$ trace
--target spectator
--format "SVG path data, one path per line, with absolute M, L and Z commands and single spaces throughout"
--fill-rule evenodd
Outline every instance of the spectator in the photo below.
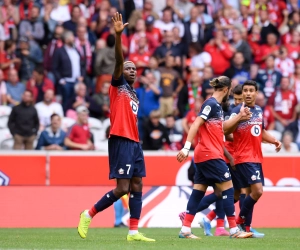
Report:
M 17 38 L 17 27 L 20 21 L 19 11 L 18 11 L 17 7 L 12 4 L 11 1 L 12 0 L 4 0 L 2 5 L 0 9 L 0 19 L 4 29 L 5 38 L 8 40 L 16 40 Z
M 208 66 L 206 66 L 203 71 L 203 77 L 202 92 L 202 96 L 205 101 L 209 96 L 211 96 L 213 92 L 213 87 L 210 86 L 210 81 L 213 77 L 214 73 L 212 67 Z
M 266 44 L 262 45 L 254 54 L 255 54 L 255 58 L 254 61 L 259 64 L 263 68 L 265 68 L 265 64 L 264 63 L 267 57 L 268 57 L 271 55 L 275 56 L 276 58 L 279 54 L 279 47 L 276 43 L 276 39 L 277 39 L 276 35 L 273 33 L 269 33 L 266 38 Z
M 250 66 L 251 61 L 252 63 L 252 58 L 251 49 L 249 45 L 246 41 L 242 39 L 242 29 L 235 27 L 234 29 L 233 27 L 232 35 L 231 48 L 233 52 L 240 52 L 242 53 L 245 60 L 244 65 L 247 70 L 249 70 Z
M 207 29 L 212 29 L 213 25 L 213 20 L 211 15 L 210 15 L 206 12 L 207 6 L 205 2 L 200 0 L 201 1 L 196 1 L 196 6 L 198 9 L 198 14 L 199 12 L 198 18 L 198 22 L 201 26 L 206 28 Z
M 298 62 L 295 66 L 295 73 L 291 78 L 291 90 L 295 93 L 297 97 L 298 103 L 300 103 L 300 62 Z
M 263 112 L 264 124 L 264 128 L 267 130 L 274 130 L 275 126 L 275 120 L 273 114 L 273 113 L 270 106 L 266 105 L 266 99 L 263 92 L 261 91 L 259 91 L 256 98 L 256 105 L 260 106 L 262 108 Z
M 64 29 L 68 30 L 72 32 L 73 32 L 74 36 L 76 36 L 77 25 L 79 17 L 83 14 L 82 13 L 79 6 L 78 5 L 74 5 L 73 7 L 72 5 L 71 15 L 71 19 L 67 21 L 66 20 L 63 24 Z
M 282 150 L 281 148 L 280 153 L 284 154 L 285 153 L 298 153 L 299 151 L 297 144 L 293 142 L 293 136 L 292 132 L 288 131 L 287 131 L 283 133 L 282 142 Z
M 295 142 L 298 146 L 299 151 L 300 149 L 300 113 L 299 108 L 300 106 L 298 106 L 297 109 L 297 119 L 293 122 L 289 124 L 286 128 L 286 131 L 290 131 L 292 133 L 293 137 L 293 142 Z
M 32 76 L 29 80 L 26 85 L 26 88 L 32 92 L 34 97 L 34 101 L 35 103 L 43 101 L 45 91 L 49 90 L 49 89 L 54 91 L 54 85 L 52 81 L 44 75 L 44 70 L 43 66 L 39 65 L 37 65 L 34 70 L 32 74 Z
M 22 37 L 29 37 L 34 40 L 40 44 L 44 38 L 45 33 L 44 26 L 43 22 L 40 19 L 40 14 L 39 7 L 37 6 L 32 6 L 30 10 L 30 14 L 28 18 L 29 19 L 21 19 L 21 21 L 19 27 L 19 36 Z
M 202 72 L 205 66 L 210 66 L 211 62 L 212 59 L 210 54 L 207 52 L 203 52 L 201 45 L 198 43 L 191 43 L 189 47 L 189 56 L 191 59 L 191 63 L 189 69 L 191 71 L 197 71 L 199 75 L 202 75 Z
M 183 87 L 179 93 L 178 102 L 177 107 L 178 105 L 179 112 L 181 117 L 183 117 L 186 113 L 186 111 L 194 109 L 195 101 L 201 97 L 202 91 L 202 80 L 199 76 L 198 72 L 196 71 L 192 71 L 188 83 L 185 85 Z
M 225 40 L 225 38 L 222 30 L 218 30 L 217 29 L 215 38 L 210 40 L 210 42 L 204 47 L 204 51 L 208 52 L 211 55 L 212 59 L 211 65 L 214 70 L 215 75 L 220 75 L 224 73 L 224 72 L 230 65 L 230 59 L 232 58 L 233 54 L 231 50 L 230 49 L 230 45 Z
M 0 68 L 0 105 L 7 105 L 7 90 L 5 81 L 3 79 L 3 72 Z
M 59 0 L 53 0 L 53 2 L 48 5 L 44 6 L 47 7 L 47 11 L 45 8 L 45 15 L 48 14 L 50 19 L 54 21 L 56 23 L 62 23 L 67 21 L 71 19 L 69 7 L 66 3 L 66 5 L 63 5 L 59 4 Z
M 240 9 L 241 13 L 240 21 L 244 27 L 247 31 L 250 31 L 253 26 L 254 22 L 252 15 L 250 15 L 250 10 L 246 3 L 243 3 L 243 1 L 241 1 Z
M 109 31 L 111 23 L 111 20 L 108 15 L 109 15 L 109 10 L 104 9 L 101 5 L 101 7 L 100 9 L 92 18 L 92 20 L 90 25 L 91 31 L 92 31 L 96 34 L 97 38 L 101 38 L 101 37 L 105 32 Z
M 192 110 L 191 108 L 189 111 L 182 120 L 182 125 L 184 133 L 183 134 L 183 138 L 182 142 L 185 142 L 187 138 L 188 133 L 191 126 L 197 117 L 200 110 L 201 106 L 203 102 L 202 98 L 200 98 L 195 100 L 195 104 Z M 196 146 L 197 146 L 199 138 L 198 136 L 199 135 L 195 136 L 194 140 L 192 143 L 192 147 L 194 150 Z
M 172 20 L 173 10 L 171 7 L 167 6 L 162 11 L 162 18 L 158 20 L 155 21 L 154 26 L 155 27 L 159 29 L 160 29 L 161 33 L 164 33 L 166 31 L 172 31 L 173 27 L 174 29 L 175 24 Z
M 65 146 L 69 149 L 74 150 L 94 150 L 94 146 L 91 140 L 91 132 L 89 131 L 88 122 L 88 117 L 89 113 L 88 109 L 84 106 L 79 106 L 76 108 L 77 116 L 77 122 L 70 128 L 66 137 L 64 141 Z
M 41 133 L 37 143 L 36 150 L 64 150 L 64 142 L 66 135 L 66 134 L 61 128 L 61 117 L 57 114 L 53 113 L 50 118 L 51 122 L 51 126 L 47 128 Z
M 23 93 L 24 93 L 25 89 L 25 85 L 20 82 L 19 81 L 17 72 L 15 69 L 11 69 L 9 72 L 8 79 L 6 86 L 7 90 L 7 99 L 8 105 L 12 107 L 17 105 L 21 102 Z
M 162 91 L 162 89 L 157 85 L 159 85 L 155 76 L 152 72 L 147 72 L 146 71 L 145 76 L 141 76 L 140 79 L 141 86 L 136 90 L 137 96 L 139 100 L 138 121 L 138 126 L 140 139 L 142 140 L 144 137 L 143 125 L 149 116 L 152 111 L 155 110 L 159 109 L 159 99 L 161 95 Z
M 232 63 L 231 67 L 228 68 L 224 73 L 224 75 L 232 79 L 233 78 L 237 79 L 239 82 L 239 84 L 242 84 L 249 79 L 250 79 L 250 74 L 248 70 L 246 68 L 244 63 L 245 61 L 244 57 L 242 52 L 235 52 Z
M 63 46 L 62 37 L 64 30 L 62 26 L 61 25 L 57 25 L 55 28 L 53 38 L 48 45 L 44 54 L 44 67 L 47 72 L 47 76 L 50 78 L 53 83 L 56 83 L 56 80 L 54 74 L 52 73 L 53 71 L 53 62 L 52 64 L 53 55 L 56 49 L 60 48 Z
M 31 16 L 31 11 L 34 6 L 34 1 L 30 0 L 22 0 L 19 5 L 19 12 L 20 20 L 29 20 Z
M 193 7 L 190 11 L 190 17 L 189 21 L 185 22 L 184 25 L 184 31 L 183 40 L 188 46 L 191 42 L 195 43 L 199 43 L 203 46 L 211 39 L 212 35 L 211 30 L 206 28 L 205 24 L 201 25 L 198 21 L 199 12 L 197 7 Z
M 296 115 L 295 108 L 297 104 L 297 98 L 295 94 L 289 88 L 290 84 L 290 80 L 286 77 L 282 77 L 280 85 L 280 88 L 275 91 L 270 98 L 268 102 L 268 103 L 271 107 L 272 112 L 276 120 L 275 123 L 275 129 L 279 131 L 279 132 L 283 132 L 286 126 L 287 126 L 296 119 Z
M 259 85 L 259 89 L 264 92 L 265 96 L 269 98 L 275 90 L 276 88 L 280 86 L 280 84 L 282 76 L 280 72 L 275 69 L 275 59 L 273 55 L 271 55 L 266 58 L 265 62 L 266 66 L 266 69 L 260 69 L 258 72 L 256 79 Z
M 80 56 L 78 52 L 74 47 L 74 41 L 75 39 L 73 33 L 69 31 L 65 31 L 63 38 L 64 46 L 63 46 L 55 51 L 53 57 L 53 72 L 56 80 L 61 86 L 62 90 L 63 104 L 64 108 L 66 107 L 67 101 L 74 97 L 74 87 L 77 81 L 82 80 L 82 74 L 84 71 L 80 62 Z
M 279 51 L 279 55 L 275 60 L 275 69 L 279 71 L 283 76 L 290 77 L 294 74 L 295 68 L 295 67 L 294 63 L 292 59 L 288 58 L 288 52 L 286 47 L 282 46 L 281 46 Z
M 181 13 L 181 16 L 178 17 L 183 20 L 188 20 L 190 18 L 191 12 L 191 11 L 194 6 L 189 0 L 178 0 L 175 5 L 175 8 L 180 11 L 178 12 Z M 197 11 L 198 13 L 198 10 Z
M 183 82 L 178 73 L 178 72 L 173 69 L 173 66 L 175 62 L 175 58 L 173 56 L 169 55 L 166 58 L 166 66 L 164 67 L 159 68 L 161 75 L 161 80 L 160 85 L 162 89 L 162 96 L 160 99 L 160 110 L 162 117 L 164 117 L 168 114 L 173 114 L 174 110 L 174 98 L 177 98 L 178 94 L 182 88 L 184 83 Z
M 182 146 L 181 140 L 182 142 L 182 133 L 177 130 L 175 124 L 175 117 L 172 115 L 167 115 L 165 119 L 166 121 L 166 127 L 168 136 L 171 143 L 169 146 L 169 149 L 174 151 L 181 150 L 183 145 Z
M 159 46 L 162 41 L 162 35 L 159 29 L 155 27 L 154 28 L 155 17 L 150 15 L 149 17 L 148 15 L 145 21 L 146 29 L 146 35 L 147 37 L 152 36 L 154 40 L 158 42 Z
M 37 112 L 33 104 L 33 95 L 31 91 L 25 90 L 22 96 L 22 102 L 18 105 L 13 108 L 11 113 L 9 117 L 8 127 L 14 139 L 14 144 L 13 149 L 18 150 L 24 149 L 27 150 L 32 150 L 34 141 L 36 137 L 39 127 L 39 121 Z
M 160 83 L 161 77 L 160 71 L 158 69 L 158 61 L 156 57 L 152 56 L 151 56 L 149 60 L 148 68 L 143 72 L 143 76 L 144 75 L 148 72 L 151 72 L 154 76 L 157 81 L 158 85 Z
M 168 147 L 171 143 L 168 136 L 166 127 L 162 124 L 159 121 L 160 117 L 160 112 L 157 110 L 153 110 L 150 114 L 150 118 L 148 122 L 145 123 L 144 133 L 144 137 L 142 146 L 144 150 L 159 150 L 164 149 L 168 144 Z
M 36 44 L 30 43 L 29 44 L 29 39 L 26 37 L 21 37 L 19 40 L 19 49 L 17 54 L 20 59 L 21 59 L 20 75 L 20 79 L 23 83 L 29 80 L 36 65 L 43 62 L 43 56 L 41 48 Z
M 137 9 L 132 12 L 130 17 L 128 21 L 128 27 L 131 31 L 134 28 L 136 24 L 138 19 L 142 19 L 141 18 L 145 20 L 148 16 L 150 16 L 154 17 L 155 20 L 159 19 L 159 17 L 156 12 L 153 11 L 153 0 L 145 0 L 144 3 L 142 11 Z
M 106 75 L 112 75 L 113 71 L 114 71 L 115 61 L 115 53 L 114 48 L 115 42 L 115 38 L 113 35 L 109 35 L 106 39 L 106 47 L 101 49 L 97 49 L 95 57 L 94 70 L 95 75 L 97 76 L 96 91 L 97 93 L 101 88 L 101 78 Z
M 288 57 L 294 60 L 297 60 L 300 56 L 300 35 L 298 30 L 293 30 L 292 33 L 291 37 L 291 41 L 288 41 L 290 42 L 284 44 L 288 51 Z
M 101 119 L 108 118 L 109 116 L 110 105 L 109 90 L 110 86 L 110 82 L 104 82 L 101 89 L 101 92 L 97 93 L 94 94 L 92 98 L 99 107 L 101 107 L 103 115 L 102 115 Z
M 72 116 L 74 111 L 80 106 L 83 106 L 87 108 L 91 117 L 97 118 L 101 118 L 103 115 L 101 107 L 100 108 L 94 100 L 94 99 L 87 95 L 87 89 L 85 84 L 83 83 L 79 83 L 75 85 L 75 96 L 69 100 L 68 101 L 66 108 L 67 114 L 67 116 Z
M 251 29 L 250 32 L 250 33 L 247 37 L 247 41 L 251 49 L 252 55 L 255 56 L 256 56 L 257 52 L 259 52 L 261 46 L 260 43 L 260 34 L 261 28 L 258 24 L 254 24 Z
M 279 33 L 276 27 L 269 21 L 268 10 L 265 8 L 261 8 L 259 11 L 260 24 L 262 28 L 261 31 L 260 35 L 261 37 L 261 44 L 266 44 L 268 39 L 267 38 L 268 35 L 270 34 L 274 34 L 276 38 L 276 42 L 280 34 Z
M 85 80 L 86 82 L 87 78 L 87 75 L 91 73 L 92 67 L 92 50 L 91 45 L 88 40 L 87 37 L 87 28 L 83 26 L 78 26 L 77 29 L 77 36 L 75 39 L 75 46 L 80 55 L 80 57 L 81 67 L 83 71 L 81 74 L 81 75 Z
M 21 63 L 21 61 L 16 55 L 16 45 L 14 41 L 10 40 L 6 40 L 5 43 L 4 47 L 4 51 L 0 51 L 0 67 L 3 71 L 4 77 L 5 82 L 8 78 L 8 74 L 10 69 L 14 68 L 18 69 Z
M 60 116 L 60 117 L 64 117 L 63 109 L 62 108 L 61 104 L 58 103 L 54 101 L 54 91 L 51 89 L 49 89 L 45 91 L 44 96 L 44 100 L 36 104 L 35 107 L 38 113 L 40 124 L 40 130 L 44 129 L 51 124 L 51 119 L 50 119 L 52 114 L 56 114 Z
M 131 53 L 129 57 L 129 60 L 133 62 L 135 65 L 137 69 L 137 77 L 139 77 L 142 73 L 144 69 L 148 66 L 150 57 L 151 55 L 148 49 L 147 48 L 147 41 L 146 37 L 141 37 L 138 41 L 137 46 L 138 44 L 138 48 L 137 52 Z
M 158 58 L 159 64 L 159 66 L 164 66 L 167 55 L 171 55 L 176 58 L 176 61 L 180 61 L 181 60 L 180 58 L 182 55 L 182 53 L 178 48 L 173 42 L 174 38 L 173 32 L 171 31 L 166 31 L 164 34 L 163 44 L 156 49 L 153 55 Z

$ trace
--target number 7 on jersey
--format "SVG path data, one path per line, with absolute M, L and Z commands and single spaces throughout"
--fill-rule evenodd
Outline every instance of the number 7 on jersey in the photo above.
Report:
M 131 166 L 131 164 L 126 164 L 126 167 L 128 167 L 127 174 L 128 176 Z

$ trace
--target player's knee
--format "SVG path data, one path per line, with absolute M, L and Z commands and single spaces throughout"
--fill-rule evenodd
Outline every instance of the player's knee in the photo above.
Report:
M 262 196 L 263 192 L 263 188 L 259 188 L 253 191 L 255 192 L 252 192 L 252 195 L 255 200 L 257 200 Z
M 119 197 L 123 197 L 122 196 L 129 193 L 129 186 L 125 185 L 118 185 L 115 190 L 115 192 Z
M 222 192 L 219 190 L 215 190 L 214 192 L 216 196 L 220 199 L 222 198 Z

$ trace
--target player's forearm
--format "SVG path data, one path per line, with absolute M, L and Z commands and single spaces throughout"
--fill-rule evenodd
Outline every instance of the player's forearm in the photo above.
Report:
M 275 136 L 273 136 L 268 132 L 264 129 L 262 133 L 262 139 L 263 141 L 268 143 L 275 144 L 277 140 L 275 140 L 277 139 L 273 137 Z
M 115 66 L 114 75 L 115 78 L 119 78 L 121 75 L 123 71 L 123 65 L 124 61 L 122 49 L 121 34 L 122 33 L 116 34 L 115 52 L 115 56 L 116 62 Z
M 233 159 L 231 155 L 225 147 L 224 148 L 224 156 L 230 161 Z
M 226 141 L 227 141 L 233 142 L 233 135 L 231 134 L 225 136 Z
M 228 135 L 234 132 L 239 123 L 242 118 L 243 117 L 239 114 L 237 114 L 237 115 L 230 119 L 225 121 L 223 124 L 223 130 L 225 135 Z

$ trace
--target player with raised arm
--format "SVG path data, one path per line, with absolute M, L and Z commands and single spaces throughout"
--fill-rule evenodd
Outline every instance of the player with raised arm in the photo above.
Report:
M 233 145 L 235 150 L 234 157 L 235 166 L 239 174 L 239 181 L 241 185 L 241 188 L 246 188 L 248 196 L 247 195 L 242 205 L 240 213 L 237 219 L 237 224 L 240 229 L 243 229 L 244 222 L 248 222 L 245 226 L 246 233 L 251 231 L 250 225 L 252 220 L 252 215 L 254 206 L 261 196 L 263 192 L 264 178 L 262 167 L 263 155 L 262 157 L 261 145 L 262 141 L 273 144 L 275 144 L 277 153 L 281 148 L 281 142 L 277 140 L 264 129 L 263 120 L 263 112 L 260 106 L 255 105 L 256 97 L 258 93 L 258 86 L 256 82 L 248 79 L 242 86 L 243 99 L 251 114 L 251 117 L 249 121 L 241 121 L 244 111 L 244 103 L 238 106 L 233 109 L 229 120 L 225 121 L 223 127 L 225 135 L 233 133 Z M 254 234 L 253 237 L 258 236 Z
M 109 162 L 110 170 L 109 179 L 117 178 L 117 187 L 104 195 L 90 210 L 86 210 L 81 213 L 78 228 L 78 233 L 82 238 L 86 238 L 88 230 L 91 220 L 97 213 L 102 211 L 109 207 L 124 195 L 129 192 L 129 208 L 130 212 L 129 227 L 129 231 L 127 237 L 127 241 L 155 241 L 138 232 L 138 224 L 142 207 L 142 186 L 143 188 L 142 177 L 146 177 L 144 157 L 142 149 L 139 140 L 137 124 L 137 115 L 139 102 L 137 98 L 136 93 L 132 86 L 136 79 L 136 66 L 130 61 L 124 62 L 121 41 L 121 34 L 128 23 L 123 24 L 122 15 L 117 12 L 112 18 L 112 20 L 116 34 L 115 55 L 116 63 L 109 92 L 110 98 L 110 111 L 111 109 L 110 119 L 111 125 L 109 142 Z
M 177 154 L 177 160 L 180 162 L 184 161 L 188 156 L 192 141 L 199 130 L 200 141 L 196 147 L 194 153 L 196 168 L 195 178 L 193 190 L 190 197 L 187 205 L 187 209 L 182 228 L 179 234 L 179 238 L 200 239 L 191 232 L 191 225 L 197 211 L 197 207 L 204 196 L 207 188 L 212 181 L 222 193 L 223 207 L 229 223 L 230 231 L 230 237 L 235 238 L 247 238 L 252 236 L 252 233 L 247 233 L 242 231 L 237 227 L 235 219 L 234 199 L 233 196 L 234 192 L 229 170 L 224 160 L 223 119 L 223 113 L 221 103 L 227 100 L 231 86 L 231 81 L 228 77 L 220 76 L 212 80 L 210 84 L 214 89 L 213 95 L 203 103 L 200 113 L 190 128 L 187 139 L 183 149 Z M 247 120 L 251 117 L 248 110 L 242 107 L 241 112 L 241 118 Z

